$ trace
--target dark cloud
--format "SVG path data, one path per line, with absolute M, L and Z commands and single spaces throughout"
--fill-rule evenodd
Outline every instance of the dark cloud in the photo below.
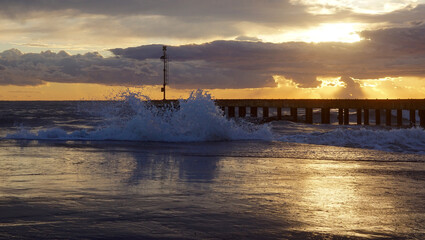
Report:
M 48 13 L 56 13 L 72 15 L 91 14 L 101 15 L 114 17 L 133 16 L 163 16 L 190 22 L 196 21 L 209 22 L 219 21 L 224 22 L 234 21 L 239 22 L 253 22 L 261 24 L 296 25 L 311 24 L 320 20 L 325 20 L 329 22 L 344 22 L 348 20 L 379 22 L 390 22 L 397 23 L 413 21 L 423 21 L 424 11 L 425 5 L 420 4 L 415 7 L 410 6 L 390 13 L 377 15 L 356 13 L 349 8 L 343 7 L 333 7 L 329 4 L 325 4 L 328 10 L 332 10 L 332 14 L 310 14 L 311 5 L 295 4 L 294 1 L 286 0 L 270 0 L 266 1 L 244 0 L 218 0 L 210 1 L 188 0 L 121 0 L 118 4 L 116 0 L 90 0 L 86 1 L 76 0 L 65 0 L 61 1 L 53 0 L 0 0 L 0 14 L 8 18 L 26 19 L 39 16 Z
M 291 27 L 317 25 L 320 17 L 311 15 L 303 5 L 292 5 L 289 0 L 270 0 L 266 3 L 261 1 L 232 0 L 230 4 L 228 0 L 203 1 L 193 0 L 122 0 L 118 2 L 110 0 L 91 0 L 87 1 L 75 0 L 58 1 L 54 0 L 0 0 L 0 20 L 7 19 L 15 24 L 0 27 L 0 33 L 4 35 L 19 34 L 27 36 L 31 34 L 33 39 L 45 40 L 60 39 L 73 39 L 76 32 L 80 36 L 84 35 L 84 41 L 92 43 L 96 41 L 115 43 L 125 38 L 152 39 L 165 38 L 169 40 L 199 41 L 205 39 L 214 39 L 233 38 L 237 36 L 246 35 L 251 30 L 269 34 L 274 33 L 283 27 Z M 32 24 L 23 24 L 28 22 Z
M 96 83 L 108 85 L 123 85 L 130 86 L 153 85 L 158 85 L 162 84 L 162 64 L 158 57 L 141 61 L 128 58 L 104 58 L 97 53 L 89 53 L 82 55 L 70 55 L 62 51 L 58 53 L 48 51 L 37 54 L 32 53 L 24 54 L 15 49 L 0 52 L 0 65 L 4 68 L 0 77 L 0 85 L 39 85 L 45 82 L 76 83 Z M 194 60 L 181 62 L 176 61 L 171 64 L 171 85 L 176 88 L 230 88 L 251 87 L 274 86 L 274 81 L 271 76 L 262 72 L 241 70 L 222 67 L 212 68 L 210 64 L 202 60 Z M 156 53 L 160 54 L 162 47 L 157 49 Z
M 362 90 L 360 84 L 355 82 L 351 77 L 343 76 L 342 76 L 340 80 L 341 81 L 345 83 L 345 86 L 341 89 L 337 93 L 335 96 L 336 98 L 347 99 L 358 99 L 366 97 Z
M 169 46 L 168 51 L 171 58 L 170 69 L 170 84 L 176 88 L 255 88 L 276 86 L 272 76 L 281 75 L 293 80 L 301 87 L 316 87 L 320 83 L 316 77 L 330 77 L 345 76 L 341 79 L 346 83 L 347 93 L 355 97 L 361 97 L 361 93 L 356 90 L 358 84 L 351 79 L 373 79 L 385 77 L 412 76 L 425 77 L 425 25 L 416 25 L 408 28 L 393 28 L 374 31 L 365 31 L 360 34 L 367 39 L 356 43 L 309 43 L 293 42 L 277 44 L 273 43 L 242 41 L 214 41 L 209 43 Z M 17 50 L 10 50 L 0 53 L 0 65 L 4 68 L 0 77 L 0 84 L 31 85 L 40 84 L 44 81 L 97 83 L 111 85 L 161 85 L 162 67 L 159 58 L 162 54 L 162 45 L 145 45 L 140 47 L 112 49 L 111 51 L 117 57 L 105 58 L 96 53 L 72 56 L 63 51 L 56 53 L 48 51 L 37 54 L 23 54 Z
M 425 17 L 425 4 L 420 4 L 415 7 L 409 6 L 405 8 L 391 12 L 386 14 L 376 15 L 371 15 L 368 20 L 372 20 L 375 22 L 385 22 L 395 24 L 399 24 L 410 23 L 414 25 L 425 20 L 424 15 Z
M 73 39 L 76 33 L 80 36 L 84 36 L 84 41 L 91 44 L 99 42 L 112 44 L 127 38 L 140 40 L 164 38 L 169 41 L 190 42 L 198 42 L 205 39 L 228 39 L 240 36 L 237 40 L 243 40 L 256 41 L 255 36 L 248 38 L 243 36 L 257 34 L 270 35 L 280 32 L 297 30 L 301 27 L 313 27 L 323 23 L 339 23 L 346 22 L 392 24 L 403 25 L 410 24 L 417 25 L 424 21 L 425 5 L 420 5 L 403 9 L 385 14 L 370 14 L 354 13 L 352 9 L 335 7 L 332 14 L 313 14 L 308 10 L 312 7 L 296 3 L 289 0 L 270 0 L 266 1 L 242 0 L 218 0 L 210 1 L 188 0 L 122 0 L 118 2 L 114 0 L 90 0 L 86 1 L 76 0 L 0 0 L 0 20 L 7 19 L 15 24 L 3 25 L 0 29 L 0 33 L 5 36 L 14 34 L 31 35 L 32 39 L 46 40 L 59 39 Z M 23 24 L 28 22 L 32 24 Z
M 392 55 L 398 52 L 401 54 L 405 55 L 410 53 L 414 55 L 423 54 L 425 53 L 425 25 L 416 25 L 409 28 L 398 28 L 384 29 L 372 31 L 362 31 L 361 36 L 374 42 L 380 43 L 382 46 L 388 48 L 385 50 L 390 50 L 393 52 L 384 52 L 381 54 L 388 54 Z
M 141 69 L 147 64 L 128 59 L 104 58 L 96 53 L 88 53 L 84 55 L 76 55 L 72 56 L 63 51 L 56 53 L 50 51 L 46 51 L 39 54 L 30 53 L 26 54 L 22 54 L 19 50 L 13 49 L 0 53 L 0 63 L 4 68 L 0 77 L 0 85 L 38 85 L 44 82 L 58 82 L 71 83 L 78 82 L 95 83 L 119 85 L 138 85 L 134 81 L 146 74 L 147 71 L 136 73 L 135 69 Z
M 61 12 L 68 11 L 69 14 L 95 14 L 111 16 L 124 16 L 135 15 L 175 17 L 189 21 L 195 20 L 200 20 L 208 22 L 212 20 L 231 21 L 268 22 L 280 22 L 285 21 L 294 22 L 299 21 L 304 22 L 307 14 L 305 6 L 291 4 L 289 0 L 270 0 L 266 3 L 258 1 L 232 0 L 230 4 L 228 0 L 201 1 L 195 0 L 121 0 L 118 5 L 116 0 L 91 0 L 87 1 L 75 0 L 66 0 L 62 1 L 50 0 L 0 0 L 1 6 L 0 13 L 11 18 L 28 18 L 39 13 L 46 12 Z

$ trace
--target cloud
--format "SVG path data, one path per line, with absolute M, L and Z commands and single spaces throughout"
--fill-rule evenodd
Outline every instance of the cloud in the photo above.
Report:
M 366 39 L 355 43 L 304 43 L 300 42 L 274 43 L 243 41 L 217 41 L 201 44 L 191 44 L 176 46 L 168 46 L 168 53 L 171 59 L 170 66 L 170 85 L 175 88 L 257 88 L 278 86 L 272 76 L 279 75 L 292 80 L 300 87 L 310 88 L 319 86 L 318 77 L 333 77 L 344 76 L 343 80 L 350 91 L 358 85 L 350 79 L 372 79 L 405 76 L 425 77 L 425 25 L 414 25 L 410 27 L 384 29 L 372 31 L 365 31 L 360 34 Z M 63 51 L 56 53 L 46 51 L 38 54 L 30 53 L 24 54 L 15 49 L 0 52 L 0 64 L 1 68 L 0 85 L 36 85 L 44 82 L 97 83 L 108 85 L 126 85 L 130 86 L 151 85 L 160 85 L 162 81 L 162 64 L 159 58 L 162 54 L 162 45 L 144 45 L 138 47 L 110 49 L 116 57 L 105 58 L 95 52 L 82 55 L 70 55 Z M 361 96 L 360 92 L 353 91 L 352 96 Z
M 0 13 L 9 18 L 24 18 L 38 17 L 41 13 L 48 12 L 57 12 L 77 15 L 84 14 L 92 14 L 110 16 L 132 16 L 136 15 L 151 16 L 165 16 L 188 20 L 201 19 L 207 22 L 212 20 L 235 21 L 278 22 L 285 20 L 295 21 L 297 19 L 302 21 L 302 17 L 297 15 L 305 13 L 306 6 L 291 4 L 289 0 L 276 0 L 270 1 L 265 5 L 263 2 L 239 0 L 232 0 L 230 4 L 228 0 L 203 1 L 193 0 L 159 0 L 155 1 L 147 0 L 121 0 L 119 5 L 115 0 L 92 0 L 88 1 L 72 0 L 63 1 L 47 0 L 1 0 L 2 7 Z
M 49 51 L 42 52 L 38 54 L 31 53 L 23 54 L 18 50 L 12 49 L 0 53 L 0 65 L 3 69 L 0 78 L 0 85 L 39 85 L 48 82 L 71 83 L 97 83 L 107 85 L 136 86 L 149 85 L 158 85 L 162 84 L 162 64 L 158 57 L 141 61 L 128 58 L 114 58 L 116 57 L 105 58 L 96 53 L 87 53 L 83 55 L 70 55 L 63 51 L 56 53 Z M 275 84 L 272 76 L 266 75 L 262 72 L 223 68 L 212 68 L 209 64 L 202 60 L 192 60 L 181 62 L 173 62 L 171 66 L 171 85 L 176 88 L 231 88 L 271 86 Z M 160 54 L 161 48 L 156 49 L 156 55 Z
M 292 33 L 317 27 L 324 23 L 375 23 L 389 27 L 410 24 L 420 24 L 425 14 L 425 5 L 418 5 L 414 7 L 407 7 L 393 12 L 376 15 L 356 12 L 351 8 L 341 6 L 337 7 L 327 4 L 333 9 L 330 14 L 312 13 L 308 1 L 280 0 L 263 1 L 227 0 L 204 1 L 192 0 L 123 0 L 118 3 L 112 0 L 92 0 L 88 1 L 72 0 L 61 1 L 47 0 L 0 0 L 0 42 L 5 41 L 48 49 L 44 46 L 67 46 L 68 51 L 73 47 L 102 51 L 102 47 L 133 46 L 140 44 L 163 42 L 176 44 L 185 43 L 199 43 L 221 39 L 231 39 L 256 41 L 256 38 L 280 40 L 276 35 L 282 34 L 290 38 L 297 39 Z M 37 41 L 28 43 L 28 38 Z
M 351 77 L 343 76 L 342 76 L 340 80 L 341 81 L 345 83 L 345 86 L 337 92 L 335 96 L 336 98 L 347 99 L 358 99 L 366 97 L 362 90 L 359 83 L 355 82 Z
M 203 42 L 215 39 L 232 39 L 238 36 L 262 33 L 274 33 L 285 26 L 291 27 L 308 25 L 312 23 L 317 24 L 312 15 L 306 12 L 303 6 L 293 5 L 286 0 L 279 1 L 273 0 L 264 7 L 262 2 L 253 1 L 235 0 L 230 4 L 228 0 L 208 1 L 186 0 L 155 1 L 131 0 L 122 0 L 118 5 L 116 1 L 108 0 L 92 0 L 88 1 L 72 0 L 63 1 L 41 0 L 26 1 L 22 0 L 0 0 L 0 41 L 12 42 L 40 47 L 57 45 L 68 46 L 81 46 L 87 49 L 98 49 L 99 45 L 112 47 L 123 46 L 133 46 L 137 43 L 158 42 L 158 38 L 169 43 Z M 26 39 L 35 39 L 36 43 L 21 42 Z
M 425 26 L 420 25 L 407 28 L 384 29 L 375 31 L 365 31 L 360 34 L 367 39 L 356 43 L 309 43 L 293 42 L 277 44 L 273 43 L 230 41 L 217 41 L 196 45 L 169 46 L 169 54 L 175 62 L 202 61 L 212 69 L 218 69 L 232 71 L 243 71 L 258 76 L 269 77 L 275 75 L 281 75 L 293 80 L 302 87 L 314 87 L 320 85 L 316 78 L 320 76 L 345 76 L 360 79 L 373 79 L 385 77 L 412 76 L 425 77 L 425 45 Z M 160 45 L 146 45 L 138 47 L 110 50 L 117 56 L 141 60 L 153 59 L 157 58 Z M 270 84 L 264 77 L 263 83 Z M 218 86 L 221 80 L 216 79 Z M 241 87 L 245 86 L 241 80 Z M 261 81 L 257 85 L 261 87 Z
M 39 85 L 45 82 L 52 82 L 73 83 L 77 82 L 84 83 L 99 83 L 109 85 L 138 85 L 134 82 L 139 79 L 137 78 L 150 73 L 148 63 L 143 63 L 128 59 L 104 58 L 96 53 L 89 53 L 82 55 L 76 55 L 72 56 L 63 51 L 56 53 L 49 51 L 42 52 L 38 54 L 31 53 L 23 54 L 19 50 L 13 49 L 0 53 L 0 65 L 4 68 L 0 77 L 0 85 Z M 136 72 L 135 69 L 143 69 L 143 72 Z M 147 84 L 150 83 L 148 79 Z
M 239 36 L 235 38 L 235 40 L 242 41 L 252 41 L 256 42 L 258 41 L 262 41 L 262 40 L 256 37 L 246 36 Z

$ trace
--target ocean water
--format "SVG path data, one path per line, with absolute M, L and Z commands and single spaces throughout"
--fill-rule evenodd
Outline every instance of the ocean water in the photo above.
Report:
M 0 102 L 0 239 L 425 239 L 425 131 L 420 128 L 390 128 L 382 126 L 369 126 L 309 125 L 284 121 L 256 125 L 243 119 L 227 119 L 206 92 L 196 91 L 187 99 L 181 100 L 178 107 L 154 107 L 140 94 L 127 92 L 120 96 L 121 101 L 29 102 Z

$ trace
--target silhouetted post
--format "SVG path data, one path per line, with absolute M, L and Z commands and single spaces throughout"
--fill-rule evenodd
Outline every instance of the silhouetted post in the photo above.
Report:
M 228 117 L 230 118 L 234 118 L 235 116 L 235 107 L 233 106 L 229 106 L 228 109 Z
M 239 113 L 238 112 L 239 117 L 244 118 L 246 115 L 246 107 L 245 106 L 241 107 L 241 105 L 238 110 L 240 111 L 238 111 Z
M 298 116 L 297 108 L 292 108 L 291 106 L 290 111 L 291 117 L 294 122 L 297 122 L 298 120 L 297 116 Z
M 267 107 L 262 107 L 263 109 L 263 118 L 268 118 L 269 116 L 269 108 Z
M 397 109 L 397 126 L 400 126 L 398 127 L 402 126 L 402 109 Z
M 326 120 L 328 121 L 325 121 L 329 124 L 331 124 L 331 111 L 330 110 L 332 109 L 328 108 L 326 109 L 329 109 L 325 112 L 327 112 L 327 119 Z
M 391 109 L 387 109 L 385 110 L 386 112 L 386 124 L 387 126 L 391 126 Z
M 375 121 L 376 125 L 380 125 L 381 124 L 381 120 L 380 109 L 375 109 Z
M 306 123 L 311 124 L 313 123 L 313 109 L 311 108 L 307 108 L 305 109 L 306 115 Z
M 167 48 L 166 46 L 163 46 L 163 56 L 160 57 L 161 60 L 163 60 L 163 87 L 161 88 L 161 92 L 163 92 L 163 99 L 165 102 L 166 98 L 166 86 L 168 83 L 168 56 L 166 52 Z
M 364 109 L 364 125 L 369 125 L 369 109 Z
M 410 112 L 410 119 L 409 117 L 410 121 L 410 125 L 412 126 L 416 126 L 416 110 L 411 109 Z
M 256 118 L 258 117 L 258 112 L 257 107 L 250 107 L 250 116 Z
M 362 110 L 363 109 L 359 108 L 357 110 L 357 124 L 360 125 L 362 124 Z
M 338 119 L 339 125 L 342 125 L 343 123 L 343 110 L 344 109 L 340 108 L 338 110 Z
M 424 128 L 425 128 L 425 110 L 419 110 L 420 124 L 421 127 Z
M 330 108 L 322 108 L 321 111 L 321 120 L 322 124 L 330 124 Z
M 344 111 L 344 125 L 349 125 L 349 109 L 345 108 Z
M 275 108 L 277 109 L 277 119 L 280 120 L 282 119 L 282 108 L 280 107 Z

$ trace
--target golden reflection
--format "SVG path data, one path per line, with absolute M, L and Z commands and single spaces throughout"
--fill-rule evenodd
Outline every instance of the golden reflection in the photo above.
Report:
M 364 228 L 362 220 L 365 216 L 360 210 L 361 202 L 363 201 L 362 197 L 357 190 L 358 186 L 358 180 L 355 176 L 350 176 L 350 172 L 357 168 L 357 164 L 351 164 L 347 165 L 341 164 L 336 164 L 332 162 L 320 163 L 307 163 L 303 166 L 310 171 L 300 181 L 299 189 L 298 193 L 304 209 L 297 214 L 302 221 L 307 223 L 305 227 L 307 231 L 316 231 L 323 232 L 331 231 L 337 234 L 346 234 L 354 229 L 360 229 Z
M 334 234 L 343 236 L 372 237 L 381 237 L 387 234 L 395 234 L 409 230 L 407 223 L 410 217 L 402 213 L 397 208 L 405 199 L 398 199 L 395 195 L 398 188 L 396 179 L 383 175 L 375 175 L 371 173 L 387 166 L 377 166 L 366 162 L 330 160 L 313 160 L 323 153 L 319 153 L 316 157 L 314 151 L 308 159 L 244 158 L 243 162 L 230 158 L 222 159 L 219 178 L 225 181 L 226 177 L 232 176 L 236 178 L 233 191 L 240 193 L 238 197 L 258 206 L 255 213 L 260 215 L 265 214 L 274 216 L 281 219 L 283 225 L 292 224 L 291 230 L 303 232 Z M 352 152 L 340 152 L 343 156 L 355 155 L 357 151 Z M 331 152 L 333 147 L 328 147 Z

